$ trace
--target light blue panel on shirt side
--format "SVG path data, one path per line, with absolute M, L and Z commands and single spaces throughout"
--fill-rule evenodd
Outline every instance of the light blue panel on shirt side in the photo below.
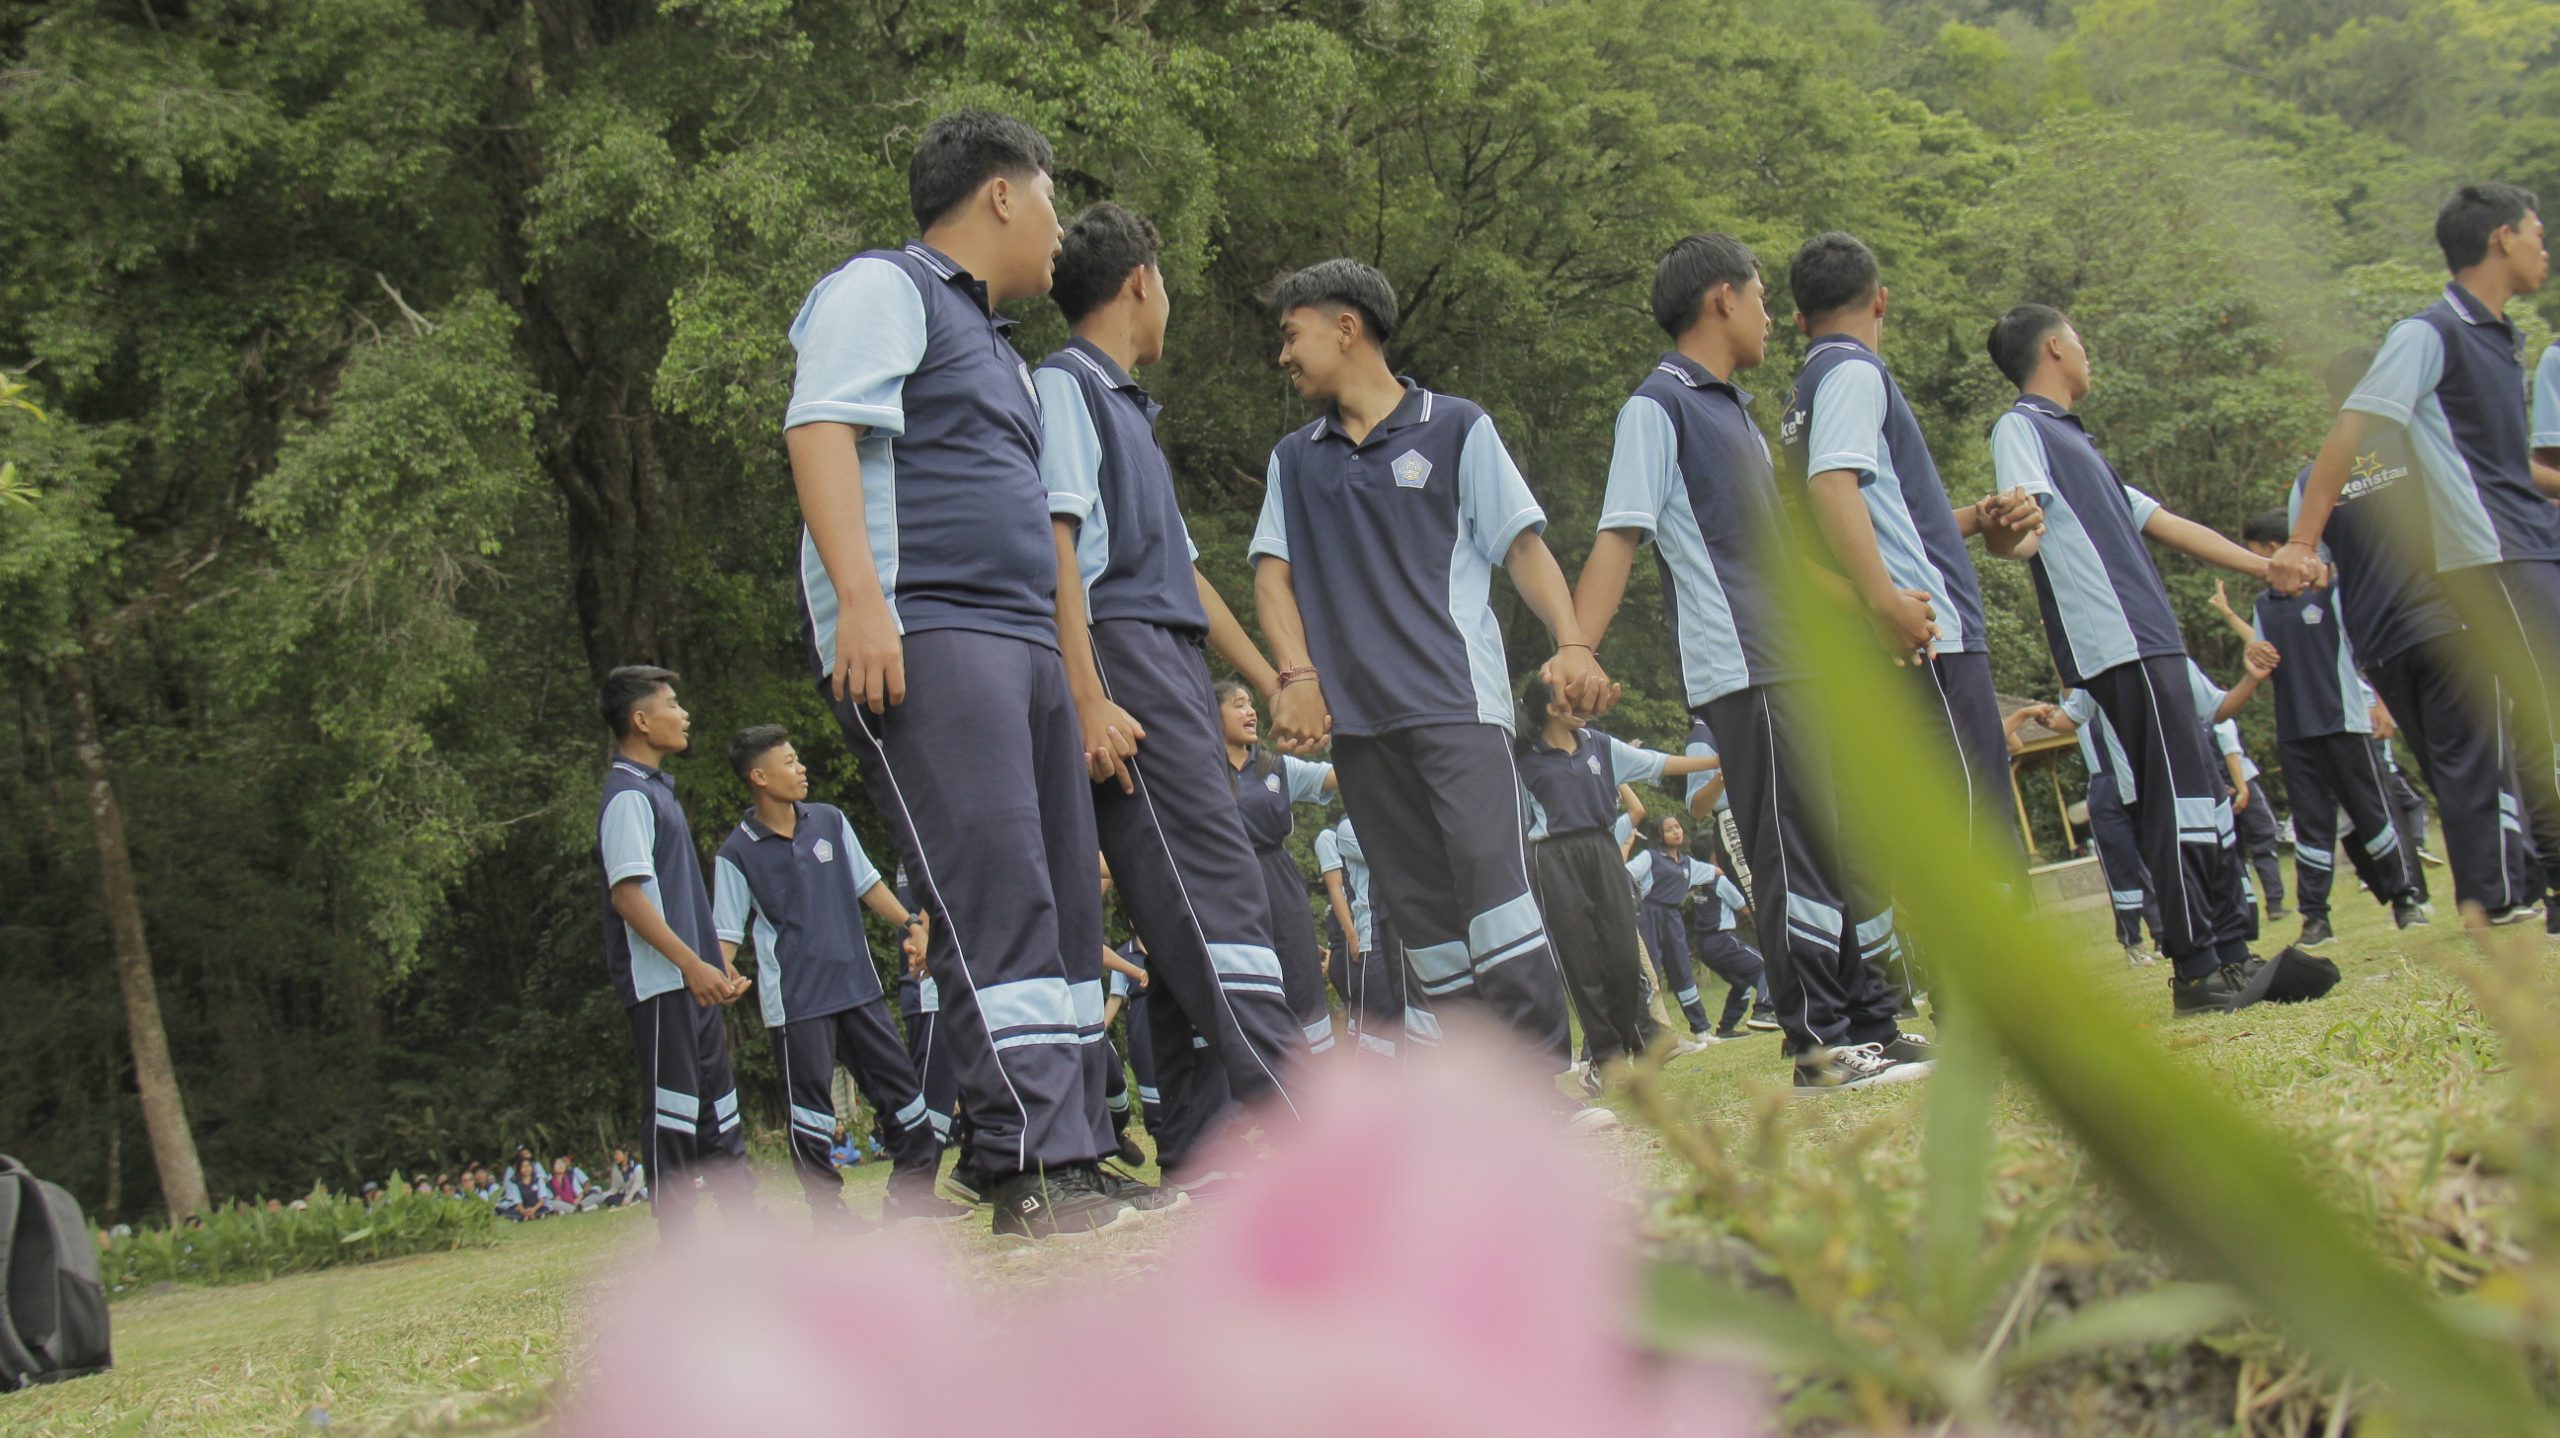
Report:
M 1808 477 L 1837 469 L 1855 472 L 1887 575 L 1896 587 L 1928 594 L 1944 632 L 1931 646 L 1934 653 L 1960 652 L 1965 643 L 1944 575 L 1927 555 L 1883 434 L 1887 403 L 1883 372 L 1872 363 L 1852 362 L 1836 365 L 1824 377 L 1815 395 L 1808 446 Z
M 876 431 L 857 442 L 857 455 L 862 474 L 865 524 L 873 562 L 893 624 L 904 634 L 898 609 L 896 588 L 900 572 L 900 536 L 897 512 L 898 485 L 892 441 Z M 840 607 L 835 589 L 813 535 L 804 527 L 801 538 L 800 577 L 803 597 L 813 621 L 814 641 L 821 662 L 833 662 Z
M 631 957 L 631 976 L 635 999 L 642 1000 L 683 988 L 682 977 L 672 960 L 641 937 L 635 927 L 625 923 L 625 934 Z M 640 880 L 643 896 L 664 915 L 664 907 L 658 880 L 653 876 Z
M 2439 569 L 2464 568 L 2494 562 L 2502 553 L 2496 532 L 2436 392 L 2445 364 L 2442 336 L 2424 320 L 2411 318 L 2394 325 L 2365 377 L 2341 407 L 2403 426 L 2425 481 Z
M 2033 562 L 2042 566 L 2064 628 L 2064 638 L 2080 675 L 2093 675 L 2139 657 L 2137 642 L 2100 553 L 2070 502 L 2056 490 L 2041 498 L 2047 528 Z
M 599 846 L 608 886 L 633 878 L 652 878 L 656 875 L 654 852 L 655 813 L 647 796 L 638 790 L 624 789 L 605 806 L 599 821 Z
M 1489 604 L 1491 569 L 1504 561 L 1511 543 L 1523 532 L 1544 527 L 1545 517 L 1500 440 L 1490 416 L 1482 416 L 1470 428 L 1461 450 L 1457 480 L 1460 522 L 1449 565 L 1448 615 L 1465 648 L 1480 721 L 1510 728 L 1513 710 L 1509 671 L 1499 623 Z
M 1051 515 L 1079 521 L 1075 550 L 1082 587 L 1088 592 L 1109 564 L 1109 516 L 1098 485 L 1102 457 L 1099 433 L 1079 382 L 1063 370 L 1043 368 L 1033 371 L 1033 386 L 1041 405 L 1042 439 L 1040 466 Z

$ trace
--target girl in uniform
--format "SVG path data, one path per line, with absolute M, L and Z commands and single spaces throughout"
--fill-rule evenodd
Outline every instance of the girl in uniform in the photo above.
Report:
M 1308 882 L 1286 847 L 1295 823 L 1294 806 L 1301 803 L 1325 804 L 1338 787 L 1332 764 L 1272 753 L 1257 744 L 1259 723 L 1250 689 L 1232 680 L 1215 687 L 1237 807 L 1265 878 L 1274 946 L 1280 960 L 1284 993 L 1305 1031 L 1312 1052 L 1322 1053 L 1334 1046 L 1333 1020 L 1325 992 L 1325 965 L 1308 905 Z

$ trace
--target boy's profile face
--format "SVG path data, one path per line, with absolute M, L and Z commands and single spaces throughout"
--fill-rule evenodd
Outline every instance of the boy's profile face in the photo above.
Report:
M 992 198 L 1005 222 L 1005 282 L 1000 288 L 990 281 L 997 303 L 1047 294 L 1053 281 L 1055 259 L 1062 246 L 1064 230 L 1055 210 L 1053 180 L 1047 172 L 1041 171 L 1024 178 L 1000 176 L 990 181 L 992 196 L 982 192 L 979 204 Z
M 1303 305 L 1286 313 L 1281 320 L 1281 344 L 1277 360 L 1303 398 L 1321 401 L 1335 396 L 1360 326 L 1355 314 L 1347 309 L 1330 311 Z
M 750 769 L 750 785 L 761 794 L 786 802 L 796 803 L 806 799 L 810 789 L 807 772 L 793 746 L 786 742 L 776 746 L 758 758 Z
M 1144 290 L 1138 313 L 1136 362 L 1141 368 L 1161 361 L 1170 315 L 1170 300 L 1160 268 L 1148 264 L 1138 272 L 1144 276 Z
M 2528 211 L 2522 221 L 2505 232 L 2506 254 L 2511 284 L 2518 293 L 2532 293 L 2540 289 L 2548 276 L 2549 264 L 2544 225 L 2538 213 Z
M 2065 323 L 2048 335 L 2045 342 L 2060 372 L 2060 377 L 2074 400 L 2088 393 L 2093 385 L 2093 366 L 2083 340 L 2074 326 Z
M 1746 284 L 1729 290 L 1728 310 L 1724 318 L 1731 339 L 1738 369 L 1757 367 L 1765 358 L 1771 321 L 1766 302 L 1767 293 L 1764 280 L 1755 274 Z M 1709 304 L 1715 304 L 1715 296 L 1711 294 Z
M 672 685 L 661 684 L 648 698 L 633 706 L 630 719 L 631 732 L 640 737 L 660 752 L 669 754 L 683 752 L 689 747 L 690 717 L 678 701 Z

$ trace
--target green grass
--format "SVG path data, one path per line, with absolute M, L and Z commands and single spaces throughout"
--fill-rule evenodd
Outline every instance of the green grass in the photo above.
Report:
M 1979 1299 L 1950 1313 L 1911 1270 L 1924 1207 L 1926 1085 L 1791 1101 L 1775 1036 L 1759 1036 L 1674 1062 L 1660 1075 L 1661 1108 L 1685 1133 L 1667 1144 L 1644 1126 L 1632 1095 L 1616 1095 L 1646 1200 L 1638 1220 L 1653 1251 L 1672 1265 L 1713 1274 L 1854 1347 L 1859 1368 L 1824 1363 L 1813 1338 L 1762 1344 L 1782 1366 L 1790 1426 L 1817 1432 L 1839 1422 L 1933 1427 L 1951 1385 L 1984 1384 L 1991 1411 L 2020 1430 L 2044 1433 L 2320 1432 L 2341 1386 L 2250 1322 L 2207 1311 L 2123 1345 L 2035 1356 L 2075 1312 L 2183 1276 L 2105 1190 L 2031 1094 L 2007 1081 L 1996 1090 Z M 612 1261 L 652 1241 L 645 1215 L 618 1212 L 511 1227 L 496 1247 L 239 1286 L 141 1296 L 115 1306 L 116 1372 L 0 1400 L 0 1429 L 13 1434 L 307 1434 L 318 1430 L 395 1434 L 514 1431 L 540 1421 Z M 2517 1220 L 2494 1161 L 2514 1119 L 2500 1045 L 2442 959 L 2468 945 L 2449 922 L 2402 936 L 2363 894 L 2338 894 L 2340 988 L 2323 1003 L 2172 1023 L 2163 966 L 2129 970 L 2117 959 L 2101 912 L 2063 920 L 2071 944 L 2050 958 L 2085 982 L 2086 1002 L 2113 1007 L 2270 1124 L 2297 1137 L 2317 1185 L 2389 1254 L 2445 1289 L 2463 1290 L 2522 1258 Z M 795 1220 L 796 1184 L 766 1172 L 763 1201 Z M 857 1210 L 873 1205 L 886 1168 L 869 1164 L 853 1173 Z M 988 1283 L 1033 1281 L 1034 1273 L 1014 1261 L 981 1266 Z M 2270 927 L 2262 952 L 2293 935 L 2292 919 Z M 2540 934 L 2515 937 L 2548 969 Z M 973 1223 L 961 1252 L 992 1249 Z

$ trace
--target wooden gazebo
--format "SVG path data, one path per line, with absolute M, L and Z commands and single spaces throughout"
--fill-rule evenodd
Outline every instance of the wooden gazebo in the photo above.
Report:
M 2060 777 L 2060 757 L 2077 749 L 2076 737 L 2056 731 L 2033 719 L 2018 726 L 2012 745 L 2010 771 L 2012 794 L 2022 834 L 2027 837 L 2032 858 L 2040 860 L 2044 857 L 2035 853 L 2025 791 L 2031 784 L 2042 792 L 2049 790 L 2067 847 L 2061 858 L 2068 858 L 2078 849 L 2078 839 Z M 2040 701 L 2000 694 L 1997 699 L 2004 722 L 2021 709 L 2035 707 Z M 2044 772 L 2040 781 L 2030 778 L 2030 771 L 2039 768 Z

